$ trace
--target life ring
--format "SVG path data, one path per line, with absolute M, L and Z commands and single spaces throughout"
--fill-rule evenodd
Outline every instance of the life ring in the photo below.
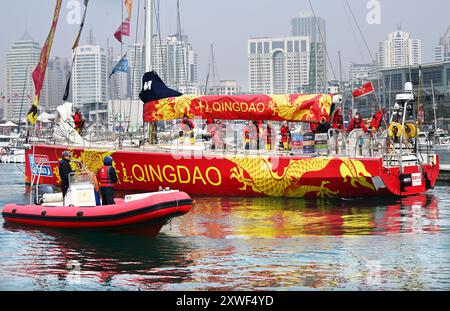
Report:
M 394 138 L 394 136 L 397 136 L 399 138 L 402 136 L 403 132 L 403 128 L 401 124 L 397 122 L 392 122 L 394 123 L 391 123 L 388 129 L 388 131 L 389 137 Z M 394 131 L 396 128 L 397 130 L 397 132 L 395 134 Z
M 417 135 L 417 130 L 413 123 L 406 123 L 405 126 L 405 134 L 406 138 L 410 139 L 414 139 Z

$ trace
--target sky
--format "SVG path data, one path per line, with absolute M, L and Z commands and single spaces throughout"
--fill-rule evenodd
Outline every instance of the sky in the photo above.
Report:
M 209 61 L 210 45 L 214 44 L 217 79 L 223 80 L 232 79 L 236 80 L 243 86 L 244 90 L 248 90 L 247 40 L 252 37 L 279 37 L 291 35 L 291 19 L 297 16 L 301 10 L 311 10 L 307 0 L 180 0 L 180 10 L 183 32 L 189 36 L 189 41 L 198 54 L 199 66 L 199 82 L 203 84 L 206 79 Z M 327 27 L 327 48 L 335 73 L 339 79 L 338 51 L 341 51 L 344 78 L 348 76 L 349 63 L 367 63 L 371 61 L 371 57 L 346 7 L 348 1 L 352 9 L 374 58 L 378 42 L 386 40 L 388 33 L 395 31 L 399 27 L 411 34 L 413 38 L 421 39 L 423 47 L 423 62 L 431 62 L 434 48 L 450 24 L 450 1 L 447 0 L 310 0 L 317 15 L 326 19 Z M 26 31 L 42 45 L 48 35 L 55 4 L 55 0 L 16 0 L 14 1 L 3 1 L 0 13 L 0 91 L 4 90 L 6 54 L 13 42 L 19 39 Z M 90 0 L 89 11 L 81 43 L 85 42 L 91 28 L 98 44 L 106 48 L 108 38 L 118 54 L 120 50 L 120 46 L 113 36 L 121 20 L 122 0 Z M 71 12 L 67 6 L 71 0 L 63 0 L 63 6 L 51 56 L 57 56 L 70 58 L 71 48 L 79 26 L 69 22 L 68 16 Z M 176 33 L 177 27 L 176 0 L 160 0 L 161 36 Z M 144 23 L 143 4 L 146 0 L 134 0 L 134 14 L 132 18 L 132 34 L 128 42 L 134 44 L 136 37 L 138 2 L 141 4 L 138 41 L 142 41 Z M 370 24 L 366 21 L 370 10 L 367 5 L 380 2 L 380 23 Z M 328 64 L 330 79 L 334 76 Z

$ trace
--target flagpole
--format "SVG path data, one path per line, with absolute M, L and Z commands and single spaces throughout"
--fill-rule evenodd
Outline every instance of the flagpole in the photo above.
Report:
M 153 71 L 152 56 L 152 48 L 153 48 L 152 44 L 153 22 L 153 0 L 146 0 L 146 19 L 145 26 L 146 24 L 145 33 L 145 67 L 147 73 Z M 153 144 L 153 136 L 154 124 L 153 122 L 149 124 L 149 133 L 150 143 Z

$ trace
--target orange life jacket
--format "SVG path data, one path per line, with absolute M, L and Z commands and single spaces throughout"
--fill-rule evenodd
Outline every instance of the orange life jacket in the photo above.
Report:
M 114 187 L 114 184 L 109 174 L 109 173 L 111 166 L 105 166 L 100 170 L 99 177 L 100 187 Z

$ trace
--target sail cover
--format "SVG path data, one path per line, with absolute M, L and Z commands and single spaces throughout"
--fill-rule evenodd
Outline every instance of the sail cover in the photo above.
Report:
M 330 111 L 332 103 L 332 96 L 323 94 L 306 95 L 294 94 L 287 94 L 283 95 L 253 95 L 231 96 L 216 95 L 212 96 L 198 96 L 186 95 L 147 102 L 144 107 L 144 122 L 151 122 L 180 119 L 186 114 L 191 118 L 196 117 L 206 119 L 237 120 L 262 120 L 285 121 L 314 123 L 319 122 L 322 117 L 329 118 Z

